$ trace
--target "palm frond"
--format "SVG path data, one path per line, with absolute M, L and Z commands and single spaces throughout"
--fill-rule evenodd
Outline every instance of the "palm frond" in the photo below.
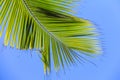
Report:
M 72 13 L 73 11 L 71 10 L 72 6 L 73 5 L 69 5 L 75 0 L 18 0 L 0 0 L 0 24 L 1 26 L 0 31 L 0 35 L 1 37 L 5 30 L 6 31 L 4 40 L 4 44 L 5 46 L 10 45 L 11 47 L 15 47 L 22 50 L 25 49 L 25 50 L 30 49 L 38 49 L 42 55 L 42 60 L 44 64 L 44 66 L 45 72 L 50 70 L 51 59 L 50 55 L 52 55 L 53 56 L 54 66 L 57 71 L 60 67 L 61 64 L 63 68 L 66 64 L 69 65 L 75 63 L 76 59 L 78 59 L 77 53 L 76 55 L 73 50 L 77 50 L 82 52 L 83 53 L 89 53 L 94 54 L 98 52 L 99 51 L 98 42 L 94 37 L 96 36 L 95 28 L 91 27 L 91 23 L 87 20 L 79 18 L 76 17 L 68 13 Z

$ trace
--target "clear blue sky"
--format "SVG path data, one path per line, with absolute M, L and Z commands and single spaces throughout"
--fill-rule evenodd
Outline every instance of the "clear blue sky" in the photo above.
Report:
M 96 26 L 101 34 L 101 37 L 100 37 L 102 41 L 103 49 L 104 54 L 96 58 L 92 59 L 91 58 L 89 59 L 97 65 L 97 67 L 93 65 L 88 62 L 86 62 L 77 66 L 72 66 L 68 69 L 66 69 L 66 74 L 63 72 L 62 71 L 57 73 L 57 75 L 54 71 L 49 77 L 48 75 L 48 80 L 120 80 L 120 36 L 119 37 L 120 31 L 120 1 L 118 0 L 81 0 L 80 6 L 79 6 L 76 8 L 75 9 L 77 12 L 76 16 L 78 16 L 92 21 Z M 0 80 L 46 80 L 43 73 L 43 67 L 42 63 L 38 57 L 36 53 L 36 51 L 21 51 L 8 47 L 4 47 L 3 44 L 3 38 L 1 38 L 0 41 Z M 32 57 L 31 55 L 32 53 Z

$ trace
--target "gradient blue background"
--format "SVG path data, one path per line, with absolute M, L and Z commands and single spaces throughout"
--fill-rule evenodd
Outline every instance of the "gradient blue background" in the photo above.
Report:
M 86 62 L 77 66 L 72 66 L 68 69 L 66 69 L 66 73 L 64 73 L 64 71 L 57 72 L 59 73 L 52 72 L 51 75 L 46 78 L 44 75 L 43 69 L 43 65 L 38 56 L 36 51 L 22 51 L 18 50 L 8 47 L 3 46 L 3 38 L 0 39 L 0 80 L 120 80 L 120 36 L 120 0 L 81 0 L 81 1 L 78 7 L 77 7 L 73 9 L 77 12 L 75 15 L 92 21 L 96 26 L 101 34 L 100 40 L 102 41 L 103 51 L 103 55 L 100 56 L 92 59 L 90 57 L 89 61 L 90 60 L 96 64 L 98 66 L 95 66 L 91 64 L 88 62 Z M 32 53 L 32 57 L 31 55 Z

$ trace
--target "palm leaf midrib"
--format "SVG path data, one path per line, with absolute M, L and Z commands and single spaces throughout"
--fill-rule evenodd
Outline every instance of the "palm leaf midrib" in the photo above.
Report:
M 27 4 L 28 3 L 24 0 L 22 0 L 23 3 L 26 9 L 26 11 L 27 9 L 29 13 L 35 22 L 38 23 L 39 27 L 41 27 L 45 32 L 59 43 L 59 42 L 65 46 L 67 47 L 67 45 L 66 45 L 59 39 L 53 34 L 51 33 L 53 32 L 49 32 L 45 27 L 40 21 L 40 19 L 39 21 L 35 15 L 34 17 L 34 15 Z

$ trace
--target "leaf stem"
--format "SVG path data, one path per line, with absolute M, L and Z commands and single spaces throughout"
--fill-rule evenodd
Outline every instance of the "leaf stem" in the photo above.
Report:
M 54 35 L 47 30 L 44 26 L 36 17 L 32 12 L 29 7 L 26 1 L 27 0 L 22 0 L 23 3 L 26 8 L 35 21 L 40 25 L 38 26 L 42 26 L 40 27 L 49 34 L 52 38 L 56 39 L 56 41 L 61 42 L 63 45 L 63 42 L 55 37 Z

